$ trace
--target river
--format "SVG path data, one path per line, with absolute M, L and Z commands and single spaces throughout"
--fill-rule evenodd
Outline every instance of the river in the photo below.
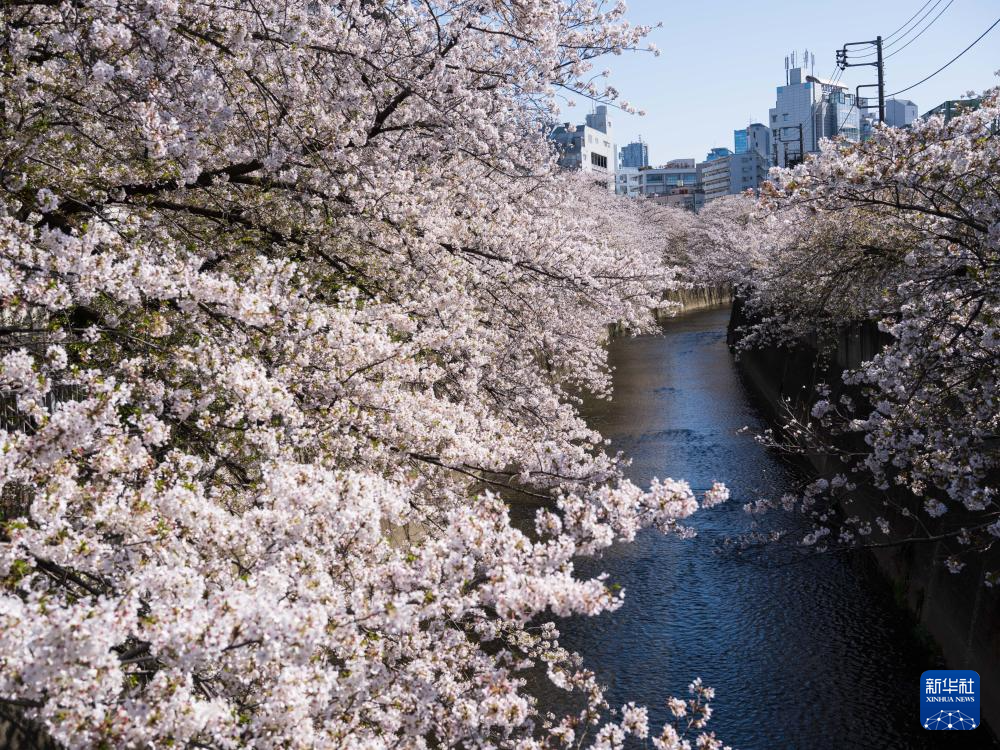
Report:
M 615 388 L 613 401 L 587 405 L 588 420 L 633 460 L 628 474 L 643 486 L 654 476 L 683 478 L 699 489 L 718 479 L 732 488 L 732 501 L 702 513 L 694 524 L 700 537 L 686 541 L 646 531 L 632 544 L 614 546 L 602 559 L 581 563 L 583 573 L 605 572 L 625 589 L 626 603 L 619 611 L 594 618 L 574 618 L 560 623 L 563 645 L 582 654 L 585 664 L 596 671 L 614 707 L 631 700 L 649 706 L 654 729 L 668 718 L 663 702 L 668 694 L 685 695 L 689 679 L 699 675 L 718 691 L 710 728 L 739 750 L 821 750 L 959 747 L 992 747 L 985 728 L 957 736 L 923 730 L 918 721 L 918 689 L 920 672 L 934 666 L 931 654 L 918 637 L 909 615 L 895 605 L 890 589 L 862 554 L 802 557 L 776 549 L 748 557 L 720 552 L 715 540 L 747 529 L 748 519 L 741 506 L 762 491 L 771 496 L 796 481 L 795 470 L 738 429 L 760 430 L 764 423 L 740 379 L 724 337 L 729 310 L 718 308 L 681 315 L 664 326 L 662 335 L 615 340 L 609 345 Z

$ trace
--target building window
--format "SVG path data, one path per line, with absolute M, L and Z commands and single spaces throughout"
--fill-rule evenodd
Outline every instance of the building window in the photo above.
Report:
M 608 167 L 607 166 L 607 158 L 606 156 L 591 152 L 591 163 L 596 166 L 604 168 Z

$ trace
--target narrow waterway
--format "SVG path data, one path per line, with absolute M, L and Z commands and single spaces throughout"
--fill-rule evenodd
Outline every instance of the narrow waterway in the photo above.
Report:
M 908 616 L 893 604 L 891 591 L 862 556 L 818 556 L 789 563 L 788 553 L 766 551 L 751 558 L 719 553 L 715 540 L 747 529 L 748 518 L 740 506 L 760 492 L 774 496 L 796 481 L 795 471 L 738 429 L 760 429 L 763 422 L 742 384 L 725 341 L 728 308 L 686 314 L 665 324 L 663 335 L 616 340 L 609 347 L 615 374 L 615 399 L 588 406 L 590 422 L 633 460 L 628 474 L 643 486 L 654 476 L 684 478 L 698 489 L 717 479 L 727 482 L 734 496 L 729 504 L 704 512 L 695 525 L 701 537 L 686 541 L 647 532 L 631 545 L 615 546 L 602 559 L 584 564 L 584 573 L 605 572 L 626 591 L 626 605 L 615 613 L 560 623 L 564 645 L 580 653 L 606 686 L 613 707 L 632 701 L 650 706 L 654 727 L 666 720 L 665 696 L 684 694 L 688 680 L 699 675 L 718 690 L 712 727 L 721 738 L 742 750 L 826 750 L 992 746 L 985 732 L 929 733 L 918 725 L 918 679 L 932 663 Z

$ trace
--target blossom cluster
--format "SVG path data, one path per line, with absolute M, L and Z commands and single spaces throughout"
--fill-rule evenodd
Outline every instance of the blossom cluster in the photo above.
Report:
M 576 747 L 589 738 L 614 748 L 645 725 L 638 708 L 601 727 L 606 704 L 593 675 L 559 645 L 552 616 L 591 615 L 619 607 L 622 598 L 603 579 L 577 576 L 573 561 L 651 526 L 676 532 L 700 504 L 685 482 L 664 479 L 645 491 L 630 482 L 577 411 L 581 392 L 608 395 L 611 380 L 601 342 L 612 323 L 627 331 L 648 330 L 663 291 L 676 283 L 666 241 L 684 222 L 675 211 L 615 199 L 604 187 L 558 175 L 544 130 L 558 88 L 583 89 L 592 57 L 633 48 L 647 31 L 623 21 L 624 6 L 587 0 L 189 2 L 185 0 L 30 0 L 3 5 L 0 140 L 0 698 L 68 747 Z M 585 696 L 581 713 L 546 720 L 529 686 L 539 667 L 554 685 Z M 533 529 L 514 525 L 505 498 L 513 491 L 544 500 Z M 714 487 L 706 503 L 725 500 L 725 488 Z
M 842 382 L 818 385 L 815 402 L 805 415 L 792 415 L 787 433 L 800 448 L 838 455 L 849 475 L 807 487 L 799 499 L 817 522 L 806 543 L 852 543 L 874 534 L 945 541 L 950 550 L 945 561 L 949 570 L 960 571 L 967 560 L 980 560 L 988 585 L 1000 580 L 993 548 L 1000 534 L 998 435 L 1000 431 L 1000 287 L 997 283 L 1000 252 L 1000 94 L 995 90 L 984 93 L 979 109 L 969 109 L 948 122 L 940 115 L 917 121 L 908 129 L 878 127 L 866 142 L 825 141 L 820 153 L 791 170 L 774 169 L 758 201 L 742 198 L 720 201 L 704 213 L 690 237 L 704 250 L 693 261 L 696 276 L 739 283 L 754 322 L 743 333 L 743 346 L 807 341 L 828 354 L 846 326 L 875 322 L 886 345 L 857 367 L 837 374 Z M 882 493 L 888 518 L 864 519 L 850 515 L 850 492 L 860 480 Z

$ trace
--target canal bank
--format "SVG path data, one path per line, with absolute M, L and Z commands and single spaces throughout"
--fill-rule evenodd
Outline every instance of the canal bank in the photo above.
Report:
M 664 294 L 664 301 L 680 304 L 680 314 L 687 314 L 701 310 L 719 307 L 732 304 L 733 298 L 733 289 L 727 285 L 719 285 L 717 286 L 701 286 L 674 290 L 670 290 Z M 673 319 L 676 315 L 656 310 L 657 322 L 662 325 Z
M 602 559 L 579 561 L 583 574 L 605 573 L 626 590 L 623 608 L 596 618 L 572 618 L 560 623 L 564 645 L 580 653 L 606 687 L 613 707 L 632 701 L 648 705 L 654 725 L 669 720 L 663 702 L 668 694 L 684 695 L 688 680 L 698 675 L 719 691 L 711 728 L 739 750 L 842 750 L 846 748 L 937 748 L 943 737 L 920 728 L 917 715 L 917 689 L 920 673 L 933 665 L 933 658 L 914 632 L 912 619 L 895 604 L 893 592 L 866 555 L 802 556 L 775 547 L 741 555 L 720 551 L 723 539 L 747 531 L 749 519 L 740 507 L 760 495 L 779 495 L 802 479 L 797 470 L 766 450 L 740 429 L 759 431 L 768 423 L 759 403 L 741 378 L 726 343 L 729 308 L 717 306 L 667 320 L 660 335 L 615 339 L 608 344 L 615 389 L 612 401 L 586 404 L 588 421 L 612 441 L 609 448 L 632 457 L 628 476 L 645 486 L 654 476 L 684 478 L 699 489 L 717 479 L 728 483 L 734 496 L 730 503 L 698 514 L 694 522 L 700 537 L 685 541 L 646 531 L 632 544 L 614 545 Z M 945 743 L 965 748 L 993 746 L 984 732 Z
M 983 583 L 983 561 L 970 562 L 959 574 L 950 574 L 942 563 L 949 553 L 946 543 L 940 542 L 894 546 L 869 551 L 883 576 L 891 583 L 897 601 L 909 610 L 921 629 L 938 648 L 946 668 L 974 670 L 980 674 L 982 693 L 982 718 L 995 730 L 1000 724 L 1000 592 Z M 888 339 L 872 322 L 843 328 L 826 365 L 821 364 L 816 350 L 806 341 L 794 349 L 772 346 L 739 353 L 738 368 L 747 388 L 759 402 L 769 425 L 780 429 L 790 414 L 805 422 L 814 401 L 817 383 L 831 384 L 835 398 L 843 389 L 840 373 L 855 368 L 881 350 Z M 889 515 L 882 503 L 882 494 L 869 487 L 855 492 L 852 512 L 871 521 L 878 515 Z M 808 453 L 801 458 L 808 470 L 827 477 L 845 468 L 837 460 L 820 453 Z M 738 344 L 740 327 L 749 323 L 737 299 L 730 321 L 728 336 L 729 345 Z

